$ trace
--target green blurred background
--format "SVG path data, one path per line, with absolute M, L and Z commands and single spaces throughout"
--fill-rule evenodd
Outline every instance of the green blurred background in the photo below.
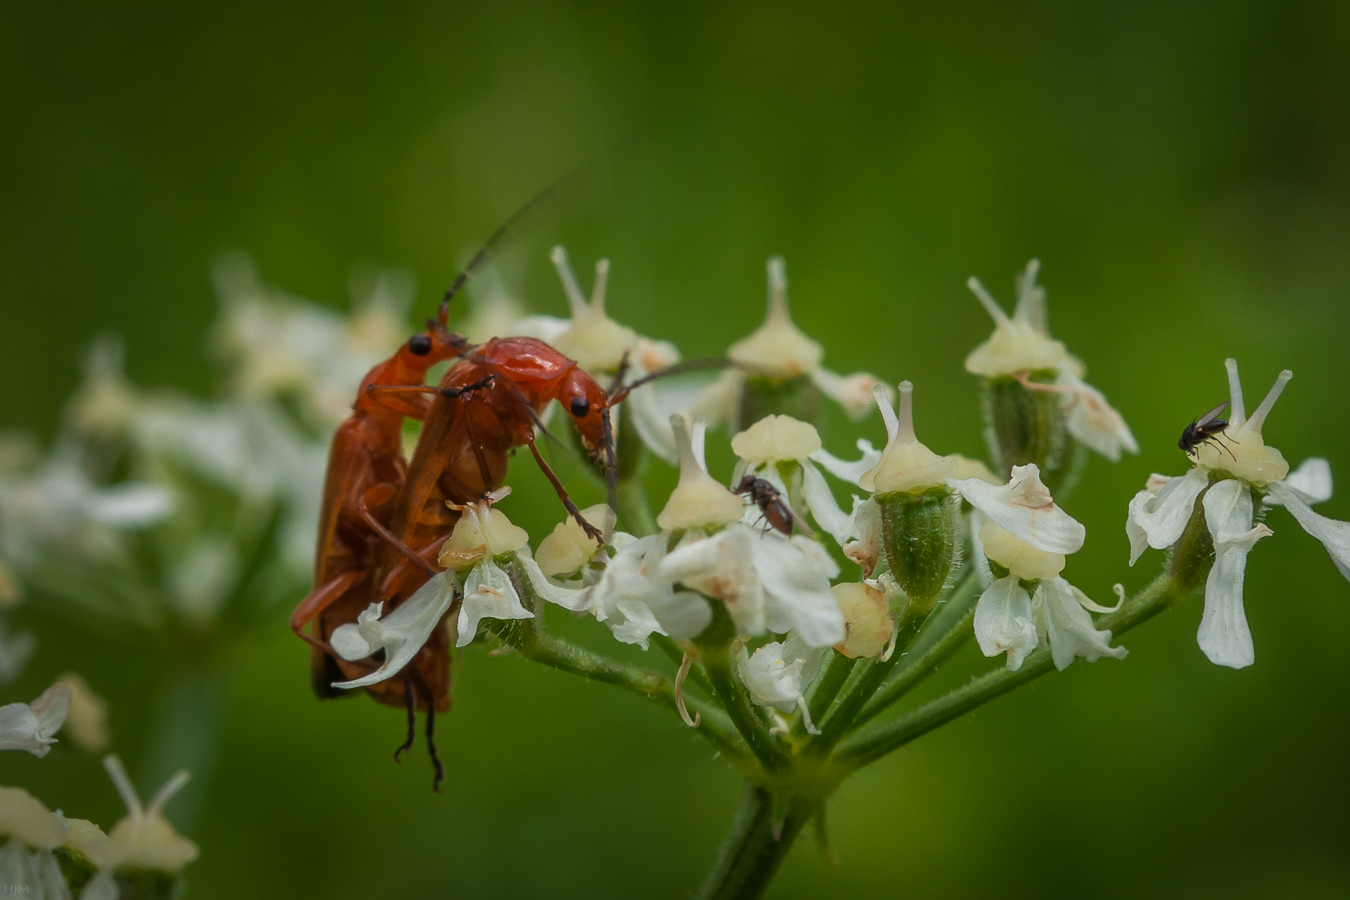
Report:
M 1043 259 L 1054 327 L 1132 425 L 1144 452 L 1113 467 L 1096 458 L 1070 508 L 1088 526 L 1089 542 L 1065 573 L 1100 600 L 1118 579 L 1134 590 L 1154 574 L 1158 553 L 1127 571 L 1124 504 L 1151 471 L 1180 473 L 1179 428 L 1225 396 L 1222 358 L 1236 355 L 1257 398 L 1285 365 L 1297 374 L 1265 432 L 1294 461 L 1319 453 L 1350 478 L 1344 362 L 1350 306 L 1350 5 L 1290 2 L 867 6 L 822 13 L 820 4 L 281 4 L 241 0 L 216 7 L 156 2 L 6 4 L 0 28 L 0 425 L 53 433 L 87 341 L 108 328 L 126 335 L 134 380 L 209 392 L 216 377 L 202 350 L 215 309 L 207 270 L 223 247 L 248 249 L 272 284 L 345 309 L 351 269 L 367 262 L 407 266 L 419 277 L 419 316 L 453 276 L 459 255 L 543 184 L 600 153 L 610 162 L 604 192 L 530 240 L 526 299 L 539 312 L 565 310 L 545 250 L 565 238 L 580 269 L 603 253 L 613 260 L 609 309 L 645 334 L 677 340 L 689 356 L 719 352 L 761 319 L 765 257 L 786 255 L 797 321 L 827 345 L 827 365 L 916 381 L 920 435 L 938 451 L 980 451 L 975 383 L 960 361 L 991 325 L 962 284 L 972 272 L 1008 301 L 1014 275 L 1031 255 Z M 1315 542 L 1279 511 L 1247 574 L 1257 665 L 1237 672 L 1210 666 L 1195 646 L 1196 602 L 1128 636 L 1129 659 L 1072 666 L 935 733 L 846 783 L 829 811 L 841 868 L 832 870 L 804 839 L 771 896 L 1038 897 L 1326 897 L 1350 895 L 1350 589 Z M 432 796 L 421 751 L 393 766 L 403 716 L 364 700 L 321 705 L 309 695 L 305 651 L 277 617 L 236 659 L 220 756 L 196 835 L 204 853 L 188 871 L 193 897 L 683 896 L 702 878 L 737 801 L 737 776 L 673 719 L 627 695 L 478 651 L 468 654 L 441 744 L 451 775 L 445 796 Z M 114 747 L 136 766 L 160 673 L 152 655 L 64 627 L 27 608 L 19 621 L 40 633 L 42 650 L 8 700 L 29 698 L 57 672 L 78 668 L 113 705 Z M 68 751 L 0 757 L 0 782 L 27 786 L 53 806 L 111 824 L 121 808 L 96 761 Z M 511 512 L 539 537 L 558 516 L 539 479 L 522 471 Z M 828 442 L 842 454 L 855 434 L 882 435 L 875 420 L 832 428 Z M 969 647 L 938 679 L 956 684 L 985 665 Z M 1323 512 L 1350 519 L 1344 494 Z

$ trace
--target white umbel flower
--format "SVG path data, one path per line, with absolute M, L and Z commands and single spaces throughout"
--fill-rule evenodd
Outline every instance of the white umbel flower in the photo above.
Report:
M 850 418 L 857 420 L 865 417 L 872 408 L 872 393 L 879 380 L 868 373 L 860 372 L 844 376 L 822 367 L 823 346 L 800 331 L 789 315 L 784 258 L 776 255 L 767 261 L 768 298 L 766 318 L 762 325 L 750 335 L 728 348 L 728 358 L 754 375 L 786 382 L 806 375 L 819 391 L 840 405 Z M 744 371 L 730 370 L 705 389 L 699 400 L 699 413 L 712 421 L 723 422 L 732 420 L 746 376 Z
M 790 633 L 782 642 L 768 642 L 750 654 L 741 646 L 735 659 L 737 673 L 748 690 L 752 701 L 758 705 L 787 713 L 800 708 L 808 733 L 819 733 L 812 722 L 804 693 L 817 676 L 826 648 L 812 647 L 794 633 Z
M 1035 548 L 1058 554 L 1071 554 L 1082 548 L 1085 538 L 1085 528 L 1056 504 L 1049 490 L 1041 480 L 1038 466 L 1033 464 L 1013 467 L 1010 481 L 1005 485 L 995 485 L 980 477 L 949 479 L 948 484 L 990 520 Z
M 1018 281 L 1018 299 L 1013 315 L 1009 316 L 976 278 L 971 277 L 966 284 L 995 322 L 995 329 L 990 338 L 976 348 L 965 360 L 966 371 L 988 378 L 1016 377 L 1030 390 L 1041 390 L 1059 393 L 1066 416 L 1066 427 L 1075 439 L 1113 461 L 1118 461 L 1123 451 L 1135 454 L 1139 452 L 1138 445 L 1120 414 L 1109 405 L 1102 393 L 1082 380 L 1085 370 L 1082 362 L 1068 352 L 1064 344 L 1049 335 L 1044 289 L 1035 283 L 1040 261 L 1032 259 Z M 1029 373 L 1051 371 L 1055 376 L 1053 384 L 1042 384 L 1028 380 Z
M 857 535 L 852 513 L 843 511 L 839 506 L 821 472 L 812 461 L 813 455 L 821 450 L 821 440 L 814 426 L 785 415 L 770 415 L 733 437 L 731 443 L 732 449 L 741 460 L 733 472 L 733 485 L 746 475 L 764 478 L 776 488 L 786 501 L 792 495 L 783 477 L 785 468 L 789 475 L 799 471 L 801 477 L 801 497 L 814 520 L 841 545 Z M 758 519 L 758 511 L 752 509 L 747 515 Z
M 1017 671 L 1027 656 L 1043 643 L 1048 643 L 1056 669 L 1064 670 L 1079 656 L 1091 662 L 1106 655 L 1120 660 L 1128 653 L 1124 647 L 1110 647 L 1111 631 L 1097 630 L 1088 611 L 1108 612 L 1060 576 L 1066 562 L 1064 555 L 1036 547 L 991 521 L 979 528 L 979 543 L 984 556 L 1007 573 L 993 580 L 976 603 L 974 626 L 977 642 L 986 657 L 1007 653 L 1007 668 Z
M 0 750 L 22 750 L 39 757 L 45 756 L 50 750 L 50 745 L 56 742 L 55 735 L 65 723 L 70 705 L 72 691 L 68 685 L 58 682 L 49 687 L 37 698 L 30 703 L 13 703 L 0 706 Z
M 1285 506 L 1301 526 L 1324 545 L 1340 572 L 1350 580 L 1350 523 L 1333 520 L 1312 511 L 1311 505 L 1331 498 L 1332 482 L 1329 464 L 1319 457 L 1307 460 L 1293 473 L 1279 450 L 1266 444 L 1262 432 L 1266 419 L 1293 373 L 1284 370 L 1259 407 L 1248 418 L 1236 361 L 1227 359 L 1230 396 L 1227 424 L 1224 430 L 1192 451 L 1196 465 L 1181 477 L 1156 476 L 1130 502 L 1126 528 L 1131 547 L 1131 566 L 1147 548 L 1166 549 L 1176 545 L 1192 518 L 1196 501 L 1202 494 L 1205 523 L 1215 546 L 1215 559 L 1206 582 L 1204 614 L 1197 643 L 1213 663 L 1239 669 L 1254 662 L 1254 647 L 1246 619 L 1242 596 L 1247 555 L 1257 541 L 1273 533 L 1265 524 L 1255 524 L 1253 490 L 1257 491 L 1266 505 Z

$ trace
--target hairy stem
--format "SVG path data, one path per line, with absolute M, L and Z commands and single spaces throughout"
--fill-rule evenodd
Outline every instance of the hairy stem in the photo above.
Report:
M 840 743 L 835 752 L 835 760 L 851 769 L 861 768 L 926 733 L 1051 670 L 1053 663 L 1048 647 L 1042 647 L 1026 658 L 1018 670 L 996 669 L 932 701 L 891 720 L 863 730 Z M 1098 624 L 1118 635 L 1158 614 L 1187 593 L 1179 589 L 1168 575 L 1161 575 L 1117 611 L 1103 617 Z
M 895 677 L 881 687 L 854 719 L 851 728 L 857 729 L 897 701 L 932 674 L 973 635 L 972 621 L 979 583 L 975 573 L 970 573 L 956 588 L 948 599 L 937 610 L 915 640 L 910 650 L 895 668 Z
M 769 733 L 762 720 L 752 706 L 744 687 L 732 671 L 730 658 L 726 647 L 718 648 L 706 648 L 703 653 L 703 661 L 716 698 L 726 711 L 736 729 L 764 768 L 770 772 L 781 771 L 789 765 L 788 757 L 782 744 Z
M 819 799 L 797 796 L 778 800 L 767 790 L 748 785 L 730 834 L 723 844 L 713 869 L 697 895 L 700 900 L 752 900 L 762 895 L 802 830 L 824 805 Z

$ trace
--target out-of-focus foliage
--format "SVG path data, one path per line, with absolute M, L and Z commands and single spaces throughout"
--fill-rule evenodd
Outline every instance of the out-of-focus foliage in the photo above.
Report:
M 539 187 L 603 150 L 610 164 L 593 202 L 565 210 L 517 253 L 517 292 L 535 312 L 566 311 L 546 247 L 564 239 L 577 259 L 612 258 L 608 310 L 646 336 L 676 340 L 688 358 L 721 351 L 762 318 L 764 258 L 782 252 L 790 265 L 794 317 L 839 368 L 913 380 L 924 395 L 919 427 L 933 447 L 980 452 L 976 385 L 960 364 L 989 326 L 962 283 L 973 272 L 1002 297 L 1029 256 L 1041 257 L 1055 328 L 1130 423 L 1144 452 L 1113 467 L 1094 459 L 1070 506 L 1089 534 L 1070 571 L 1094 597 L 1144 584 L 1157 560 L 1126 570 L 1125 503 L 1152 470 L 1177 475 L 1187 463 L 1173 445 L 1182 426 L 1225 396 L 1220 361 L 1234 355 L 1257 384 L 1287 365 L 1296 373 L 1267 435 L 1293 458 L 1324 454 L 1340 472 L 1350 461 L 1343 350 L 1350 331 L 1350 13 L 1336 3 L 1242 3 L 855 8 L 590 4 L 382 5 L 236 3 L 217 9 L 148 2 L 13 5 L 0 12 L 0 180 L 0 425 L 53 434 L 88 342 L 107 329 L 123 334 L 135 383 L 207 392 L 216 381 L 203 347 L 216 307 L 208 272 L 221 248 L 246 248 L 271 283 L 344 309 L 354 266 L 404 265 L 421 284 L 413 313 L 426 315 L 469 246 Z M 1350 590 L 1312 540 L 1266 541 L 1254 551 L 1246 590 L 1258 662 L 1240 673 L 1210 666 L 1195 646 L 1196 602 L 1127 637 L 1127 661 L 1072 668 L 929 737 L 848 783 L 830 809 L 838 871 L 802 842 L 770 895 L 811 897 L 820 891 L 942 896 L 1337 896 L 1347 892 Z M 402 715 L 363 700 L 321 705 L 309 695 L 306 655 L 278 608 L 275 625 L 238 655 L 216 772 L 194 837 L 204 850 L 190 872 L 194 896 L 635 895 L 681 895 L 706 869 L 736 801 L 736 777 L 691 736 L 631 698 L 476 651 L 468 653 L 441 743 L 451 773 L 445 797 L 429 795 L 423 759 L 388 760 L 402 735 Z M 111 705 L 114 748 L 137 768 L 161 677 L 158 658 L 75 629 L 29 604 L 11 615 L 42 647 L 5 699 L 30 698 L 60 672 L 77 669 Z M 111 822 L 120 806 L 96 760 L 65 748 L 40 761 L 17 753 L 0 758 L 0 783 L 23 785 L 54 806 Z M 540 539 L 559 517 L 541 477 L 519 465 L 511 516 Z M 825 436 L 837 453 L 882 426 L 839 419 Z M 944 677 L 953 685 L 985 665 L 969 648 Z M 1276 533 L 1297 527 L 1280 511 L 1269 518 Z M 1344 493 L 1323 511 L 1347 519 Z

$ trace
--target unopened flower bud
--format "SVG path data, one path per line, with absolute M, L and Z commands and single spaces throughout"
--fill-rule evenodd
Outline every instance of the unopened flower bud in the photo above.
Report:
M 489 501 L 476 503 L 464 507 L 451 535 L 441 547 L 438 562 L 445 568 L 461 571 L 486 558 L 494 558 L 515 552 L 528 545 L 529 537 L 526 531 L 510 522 L 506 515 L 492 506 Z
M 845 639 L 834 646 L 835 650 L 849 658 L 877 657 L 890 641 L 895 624 L 895 618 L 884 592 L 868 583 L 841 583 L 833 586 L 831 590 L 844 617 L 846 633 Z
M 679 481 L 657 519 L 658 526 L 665 531 L 721 527 L 741 519 L 746 509 L 744 500 L 714 479 L 706 472 L 695 450 L 688 422 L 684 416 L 677 414 L 670 419 L 679 455 L 680 472 Z
M 577 521 L 570 516 L 555 527 L 552 533 L 541 541 L 535 554 L 535 559 L 544 575 L 551 576 L 569 576 L 586 566 L 601 546 L 588 535 Z M 607 504 L 597 504 L 581 511 L 583 519 L 600 529 L 607 539 L 612 536 L 616 522 L 615 512 Z

